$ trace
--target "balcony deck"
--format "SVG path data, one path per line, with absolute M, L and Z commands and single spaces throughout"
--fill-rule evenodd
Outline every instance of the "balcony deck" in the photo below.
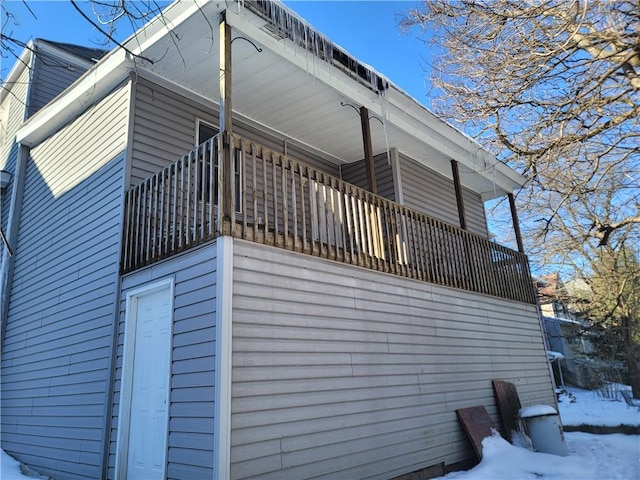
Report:
M 214 137 L 126 193 L 121 272 L 127 273 L 213 239 L 222 232 L 247 240 L 418 280 L 532 304 L 535 300 L 526 256 L 489 240 L 374 194 L 234 134 L 230 196 L 236 207 L 229 217 L 219 222 L 218 199 L 222 193 L 218 163 L 220 138 Z

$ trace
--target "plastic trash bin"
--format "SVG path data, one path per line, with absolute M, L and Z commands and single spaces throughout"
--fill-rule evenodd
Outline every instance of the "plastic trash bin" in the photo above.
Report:
M 566 457 L 569 453 L 565 441 L 559 416 L 557 412 L 553 407 L 545 405 L 536 405 L 521 408 L 519 412 L 519 417 L 524 424 L 525 430 L 530 439 L 535 450 L 539 452 L 548 453 Z

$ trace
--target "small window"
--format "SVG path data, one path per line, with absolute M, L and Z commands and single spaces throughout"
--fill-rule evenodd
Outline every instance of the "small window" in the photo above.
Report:
M 218 134 L 219 130 L 214 126 L 198 119 L 197 121 L 196 136 L 196 145 L 200 145 L 213 137 Z

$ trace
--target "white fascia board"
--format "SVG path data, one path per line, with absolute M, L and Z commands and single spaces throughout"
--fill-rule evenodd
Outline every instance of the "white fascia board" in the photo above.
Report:
M 527 178 L 521 175 L 486 150 L 476 141 L 437 116 L 404 92 L 391 87 L 388 92 L 389 106 L 395 107 L 394 111 L 398 114 L 396 121 L 404 121 L 411 125 L 415 123 L 420 125 L 415 127 L 415 132 L 421 132 L 425 129 L 433 134 L 429 139 L 429 144 L 451 158 L 468 167 L 475 172 L 493 180 L 495 176 L 488 177 L 481 172 L 487 171 L 487 166 L 499 174 L 501 186 L 507 190 L 512 191 L 522 186 L 527 182 Z M 414 136 L 419 137 L 419 133 Z
M 0 102 L 2 102 L 11 89 L 14 82 L 15 83 L 25 68 L 29 68 L 31 58 L 30 58 L 35 48 L 33 40 L 30 40 L 22 52 L 4 81 L 0 90 Z
M 162 12 L 123 42 L 124 46 L 135 55 L 139 55 L 144 56 L 144 51 L 154 44 L 161 41 L 172 32 L 171 31 L 195 15 L 205 15 L 202 10 L 205 5 L 211 3 L 210 0 L 191 0 L 187 1 L 179 1 L 171 4 Z M 222 11 L 224 3 L 218 3 L 216 6 L 217 11 Z M 213 25 L 217 25 L 218 19 L 208 19 Z M 143 60 L 136 60 L 140 63 L 147 63 Z
M 36 145 L 83 112 L 86 108 L 102 98 L 114 87 L 128 76 L 130 63 L 124 50 L 119 49 L 113 51 L 76 81 L 73 86 L 66 90 L 50 103 L 44 107 L 26 122 L 16 133 L 16 141 L 29 147 Z
M 506 192 L 511 192 L 519 187 L 521 183 L 505 176 L 502 171 L 508 171 L 518 175 L 515 171 L 500 162 L 478 145 L 475 152 L 470 152 L 457 143 L 448 141 L 436 132 L 431 131 L 417 120 L 408 118 L 399 108 L 387 108 L 387 120 L 391 123 L 425 144 L 439 151 L 444 155 L 460 162 L 476 174 L 488 179 L 496 185 L 497 189 Z M 492 198 L 496 195 L 493 191 L 480 194 Z M 450 177 L 450 172 L 439 172 L 444 175 Z

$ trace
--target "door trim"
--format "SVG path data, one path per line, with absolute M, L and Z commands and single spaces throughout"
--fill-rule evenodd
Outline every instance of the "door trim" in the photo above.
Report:
M 169 295 L 169 306 L 171 313 L 170 337 L 173 338 L 173 319 L 175 279 L 171 277 L 136 288 L 127 292 L 125 312 L 121 384 L 119 399 L 115 471 L 115 478 L 122 480 L 126 479 L 128 460 L 129 434 L 129 428 L 131 417 L 131 407 L 133 383 L 133 372 L 137 319 L 137 307 L 139 297 L 152 293 L 168 289 Z M 171 377 L 171 373 L 169 370 L 169 387 L 167 391 L 167 437 L 169 432 Z M 165 451 L 165 477 L 166 473 L 168 456 Z M 171 362 L 172 352 L 169 352 L 169 361 Z

